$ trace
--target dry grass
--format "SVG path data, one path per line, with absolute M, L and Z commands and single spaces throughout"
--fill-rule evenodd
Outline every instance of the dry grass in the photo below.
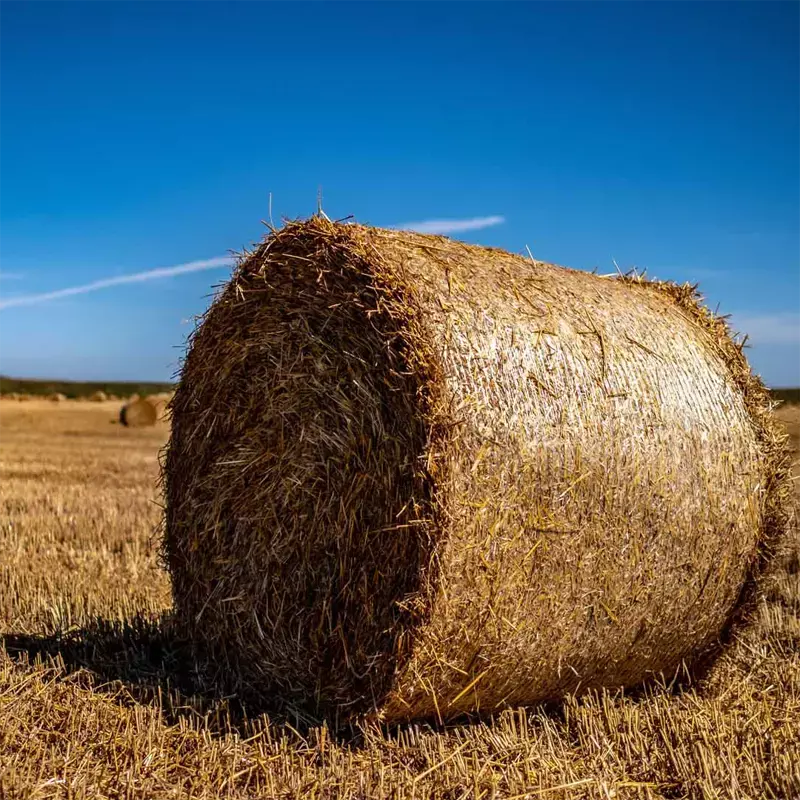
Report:
M 0 544 L 0 682 L 0 797 L 9 798 L 405 798 L 463 800 L 503 798 L 791 798 L 800 796 L 800 551 L 796 540 L 758 606 L 756 618 L 699 686 L 653 688 L 635 697 L 597 693 L 550 709 L 507 712 L 490 721 L 442 727 L 414 726 L 391 730 L 371 729 L 336 739 L 326 728 L 303 729 L 293 720 L 250 719 L 230 701 L 205 692 L 198 668 L 171 632 L 169 583 L 155 556 L 154 532 L 160 516 L 156 488 L 158 448 L 167 440 L 167 424 L 135 430 L 116 425 L 117 403 L 51 403 L 42 400 L 21 404 L 0 400 L 0 481 L 2 486 Z M 800 407 L 781 411 L 798 443 Z

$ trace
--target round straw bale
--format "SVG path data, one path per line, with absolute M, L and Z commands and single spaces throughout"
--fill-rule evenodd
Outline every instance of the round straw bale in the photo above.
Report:
M 107 394 L 103 390 L 99 390 L 90 395 L 89 399 L 94 402 L 104 402 L 108 400 Z
M 158 393 L 160 394 L 149 395 L 147 399 L 156 409 L 159 419 L 165 419 L 167 415 L 168 405 L 171 395 L 164 393 Z
M 66 395 L 62 393 L 53 393 L 48 396 L 48 400 L 52 402 L 61 402 L 67 399 Z
M 579 688 L 629 686 L 712 653 L 738 614 L 786 526 L 786 449 L 771 416 L 769 398 L 722 321 L 700 305 L 694 288 L 627 277 L 601 277 L 443 238 L 313 220 L 285 225 L 244 259 L 193 335 L 172 407 L 172 434 L 164 465 L 166 516 L 164 551 L 171 572 L 175 605 L 199 643 L 217 654 L 220 673 L 233 675 L 243 693 L 282 696 L 339 718 L 367 714 L 387 721 L 450 716 L 554 699 Z
M 158 419 L 158 412 L 155 406 L 144 397 L 122 405 L 120 412 L 120 422 L 127 427 L 143 427 L 155 425 Z

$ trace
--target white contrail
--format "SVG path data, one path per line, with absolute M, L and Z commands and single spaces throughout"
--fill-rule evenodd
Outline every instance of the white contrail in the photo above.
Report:
M 169 267 L 158 268 L 142 272 L 103 279 L 79 286 L 65 288 L 44 293 L 23 295 L 0 300 L 0 309 L 18 306 L 36 304 L 59 298 L 87 293 L 106 288 L 123 284 L 138 283 L 172 276 L 229 266 L 234 263 L 233 257 L 223 256 L 204 260 L 200 260 Z
M 394 229 L 415 231 L 420 233 L 439 234 L 445 234 L 478 230 L 502 224 L 506 221 L 503 216 L 495 215 L 484 217 L 479 217 L 468 219 L 452 219 L 430 220 L 393 226 Z
M 800 313 L 788 311 L 781 311 L 768 314 L 745 313 L 732 313 L 730 322 L 734 330 L 742 334 L 747 334 L 754 345 L 796 344 L 800 343 Z
M 14 296 L 0 300 L 0 309 L 28 305 L 33 305 L 60 298 L 83 294 L 119 285 L 144 282 L 177 275 L 230 266 L 236 261 L 228 255 L 169 267 L 158 268 L 142 272 L 102 279 L 86 284 L 42 293 Z M 393 226 L 394 229 L 411 230 L 422 233 L 431 233 L 444 234 L 477 230 L 505 223 L 505 217 L 496 215 L 468 219 L 430 220 Z

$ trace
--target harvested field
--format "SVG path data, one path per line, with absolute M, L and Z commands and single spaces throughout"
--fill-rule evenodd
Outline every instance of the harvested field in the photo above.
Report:
M 2 510 L 0 533 L 0 761 L 0 796 L 12 798 L 353 798 L 444 798 L 451 800 L 517 798 L 788 798 L 800 796 L 800 544 L 796 537 L 759 604 L 753 623 L 698 685 L 653 687 L 638 695 L 597 693 L 550 708 L 509 711 L 485 722 L 365 730 L 337 739 L 325 727 L 307 729 L 292 719 L 249 718 L 232 700 L 213 697 L 170 627 L 170 584 L 156 557 L 158 451 L 168 438 L 168 425 L 129 430 L 117 424 L 118 403 L 0 402 L 0 478 Z M 788 407 L 779 412 L 797 442 L 800 434 L 800 407 Z

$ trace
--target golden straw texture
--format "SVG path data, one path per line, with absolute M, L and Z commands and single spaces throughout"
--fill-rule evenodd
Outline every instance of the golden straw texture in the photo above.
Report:
M 770 416 L 769 399 L 722 322 L 698 304 L 693 287 L 597 276 L 436 237 L 314 220 L 287 224 L 245 257 L 194 333 L 172 409 L 173 429 L 164 464 L 167 510 L 164 544 L 177 610 L 243 693 L 277 695 L 336 718 L 367 714 L 389 721 L 455 715 L 547 700 L 592 687 L 631 685 L 705 656 L 741 611 L 785 528 L 786 448 Z

